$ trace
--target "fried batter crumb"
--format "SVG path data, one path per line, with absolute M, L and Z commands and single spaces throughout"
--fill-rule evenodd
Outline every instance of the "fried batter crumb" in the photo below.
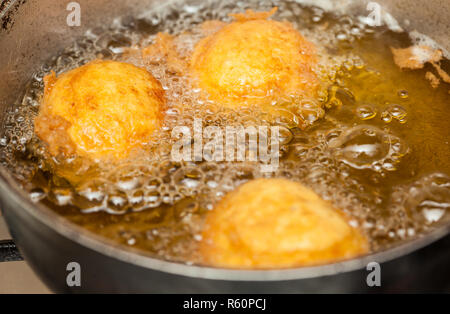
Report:
M 438 49 L 434 49 L 428 46 L 416 46 L 418 45 L 405 48 L 396 48 L 390 47 L 393 54 L 395 64 L 402 69 L 409 69 L 413 70 L 425 68 L 424 67 L 426 63 L 430 63 L 436 70 L 441 79 L 445 82 L 450 84 L 450 76 L 440 67 L 439 63 L 442 59 L 443 55 L 442 51 Z M 440 79 L 430 72 L 427 72 L 425 76 L 427 80 L 429 80 L 432 87 L 437 88 L 440 82 Z
M 443 81 L 450 84 L 450 75 L 449 75 L 443 70 L 442 69 L 438 63 L 434 62 L 432 62 L 433 67 L 434 67 Z
M 434 49 L 428 46 L 413 46 L 406 48 L 396 48 L 390 47 L 393 54 L 395 64 L 402 69 L 420 69 L 424 67 L 425 63 L 430 62 L 437 62 L 441 60 L 443 56 L 442 51 Z
M 226 26 L 226 23 L 218 20 L 211 20 L 209 21 L 205 21 L 201 26 L 201 31 L 204 36 L 209 36 L 217 32 L 225 26 Z
M 433 88 L 437 88 L 439 86 L 440 82 L 439 78 L 435 76 L 432 72 L 426 72 L 425 78 L 428 80 Z
M 179 56 L 176 46 L 174 42 L 174 38 L 169 34 L 160 32 L 156 36 L 155 43 L 149 46 L 142 49 L 142 57 L 146 63 L 158 63 L 161 59 L 165 59 L 170 71 L 179 74 L 185 73 L 187 67 L 187 63 Z
M 233 13 L 229 14 L 229 16 L 234 18 L 237 22 L 242 22 L 254 20 L 265 20 L 269 18 L 277 12 L 278 8 L 276 7 L 275 7 L 270 10 L 271 11 L 260 12 L 256 12 L 252 10 L 248 10 L 247 9 L 245 13 Z

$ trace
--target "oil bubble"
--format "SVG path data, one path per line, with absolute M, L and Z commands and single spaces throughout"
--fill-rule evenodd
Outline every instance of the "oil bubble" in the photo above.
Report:
M 338 137 L 332 139 L 329 143 L 330 148 L 334 151 L 338 159 L 348 165 L 356 169 L 371 169 L 376 171 L 380 171 L 379 165 L 386 170 L 391 171 L 395 170 L 394 165 L 398 163 L 402 157 L 408 152 L 408 148 L 399 138 L 385 132 L 373 126 L 361 125 L 347 130 Z
M 356 108 L 356 115 L 362 120 L 368 120 L 372 119 L 377 116 L 377 111 L 375 107 L 372 105 L 368 104 L 364 104 Z

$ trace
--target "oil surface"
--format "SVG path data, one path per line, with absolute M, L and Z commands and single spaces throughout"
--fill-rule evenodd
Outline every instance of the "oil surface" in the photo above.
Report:
M 362 228 L 370 239 L 372 251 L 377 251 L 418 236 L 449 220 L 450 200 L 450 146 L 448 140 L 450 130 L 449 89 L 444 83 L 434 90 L 425 78 L 425 72 L 432 68 L 415 71 L 401 71 L 394 65 L 390 47 L 408 47 L 411 43 L 407 34 L 392 32 L 384 27 L 372 28 L 349 16 L 334 16 L 315 8 L 307 8 L 289 1 L 261 1 L 258 5 L 231 1 L 205 2 L 202 6 L 163 7 L 160 11 L 150 12 L 143 18 L 125 17 L 117 18 L 110 27 L 93 29 L 42 67 L 30 83 L 21 102 L 11 106 L 4 122 L 5 132 L 0 141 L 2 164 L 10 169 L 35 202 L 41 202 L 76 224 L 124 245 L 134 247 L 164 259 L 189 263 L 200 262 L 194 252 L 201 233 L 204 215 L 224 194 L 250 179 L 264 177 L 284 177 L 303 183 L 352 217 L 351 223 Z M 182 58 L 188 58 L 197 42 L 204 36 L 199 27 L 202 22 L 209 20 L 231 21 L 227 14 L 241 12 L 246 9 L 269 10 L 274 6 L 280 7 L 273 19 L 289 21 L 309 40 L 318 47 L 321 63 L 319 74 L 328 84 L 322 98 L 313 100 L 326 108 L 325 117 L 319 118 L 319 113 L 311 111 L 311 126 L 303 131 L 296 123 L 295 111 L 292 117 L 283 117 L 274 122 L 264 114 L 248 110 L 235 111 L 206 107 L 203 99 L 185 76 L 174 73 L 163 60 L 147 64 L 132 50 L 153 43 L 157 32 L 163 31 L 174 35 L 177 50 Z M 162 84 L 167 93 L 168 107 L 163 129 L 158 135 L 157 145 L 148 142 L 139 159 L 127 160 L 118 165 L 110 166 L 91 164 L 82 159 L 60 160 L 51 157 L 34 133 L 33 121 L 38 111 L 43 89 L 43 77 L 53 70 L 58 74 L 98 58 L 122 60 L 147 68 Z M 170 131 L 176 126 L 187 126 L 192 130 L 194 117 L 202 117 L 203 126 L 255 125 L 279 125 L 285 138 L 281 149 L 280 167 L 273 173 L 262 173 L 257 162 L 203 162 L 177 163 L 170 160 L 170 149 L 174 141 Z M 446 60 L 442 67 L 448 68 Z

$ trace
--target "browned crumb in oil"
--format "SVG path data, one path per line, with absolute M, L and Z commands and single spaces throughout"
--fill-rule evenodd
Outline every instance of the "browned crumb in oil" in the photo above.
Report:
M 425 78 L 430 82 L 430 84 L 433 88 L 437 88 L 439 86 L 440 82 L 439 78 L 435 76 L 432 72 L 426 72 Z
M 225 22 L 217 20 L 208 20 L 210 21 L 206 21 L 201 24 L 201 31 L 203 36 L 209 36 L 216 33 L 217 32 L 225 26 L 227 25 Z
M 443 56 L 441 50 L 437 50 L 427 46 L 413 46 L 406 48 L 396 48 L 390 47 L 393 54 L 395 64 L 402 69 L 420 69 L 424 67 L 425 63 L 439 62 Z
M 422 69 L 426 63 L 430 63 L 436 70 L 439 77 L 431 72 L 426 73 L 425 77 L 430 83 L 433 88 L 437 88 L 440 84 L 440 80 L 450 84 L 450 76 L 440 67 L 439 62 L 443 59 L 443 55 L 442 51 L 438 49 L 434 49 L 428 46 L 420 46 L 417 45 L 406 48 L 396 48 L 390 47 L 393 54 L 395 64 L 402 69 L 412 69 L 410 70 Z
M 432 62 L 433 67 L 434 67 L 443 81 L 450 84 L 450 75 L 449 75 L 443 70 L 442 69 L 438 63 L 434 62 Z
M 187 62 L 180 57 L 177 51 L 177 48 L 174 42 L 174 37 L 168 34 L 159 32 L 156 36 L 155 43 L 142 49 L 142 57 L 145 63 L 158 63 L 163 59 L 165 60 L 170 71 L 179 74 L 185 73 L 187 68 Z
M 276 6 L 269 11 L 260 12 L 256 12 L 252 10 L 248 10 L 247 9 L 245 13 L 235 13 L 229 14 L 229 16 L 234 18 L 237 22 L 243 22 L 253 20 L 265 20 L 269 18 L 273 15 L 275 14 L 278 9 Z
M 232 13 L 228 15 L 234 19 L 234 20 L 238 22 L 242 22 L 254 20 L 265 20 L 269 18 L 274 14 L 275 14 L 278 9 L 276 6 L 271 11 L 256 12 L 252 10 L 248 10 L 244 13 Z M 227 25 L 227 23 L 219 20 L 209 20 L 201 23 L 201 30 L 202 34 L 206 37 L 211 35 L 217 32 L 225 26 Z

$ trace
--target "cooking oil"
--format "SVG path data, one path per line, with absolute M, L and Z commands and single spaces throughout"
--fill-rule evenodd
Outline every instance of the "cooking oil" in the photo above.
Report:
M 430 231 L 449 219 L 450 195 L 450 148 L 448 136 L 450 131 L 449 86 L 442 84 L 434 90 L 424 76 L 432 67 L 414 71 L 402 71 L 394 63 L 390 47 L 407 47 L 412 44 L 407 33 L 395 33 L 386 27 L 369 27 L 356 17 L 335 15 L 314 7 L 305 7 L 293 1 L 264 1 L 256 2 L 212 1 L 199 6 L 168 6 L 148 13 L 143 17 L 119 17 L 108 27 L 95 28 L 43 65 L 26 88 L 21 102 L 11 105 L 4 121 L 5 132 L 0 140 L 2 165 L 9 169 L 34 201 L 42 203 L 72 222 L 122 245 L 132 247 L 162 259 L 187 263 L 201 263 L 194 252 L 201 235 L 203 218 L 225 194 L 248 180 L 264 177 L 283 177 L 303 183 L 350 216 L 352 224 L 361 228 L 369 238 L 373 252 L 388 248 Z M 279 8 L 273 19 L 289 21 L 318 48 L 320 63 L 318 74 L 327 85 L 322 98 L 313 100 L 325 108 L 325 115 L 313 112 L 310 126 L 305 129 L 295 123 L 295 117 L 271 120 L 263 113 L 247 110 L 214 109 L 206 105 L 198 90 L 193 88 L 188 76 L 180 75 L 170 70 L 164 60 L 147 64 L 133 51 L 154 43 L 158 32 L 166 32 L 174 36 L 177 51 L 181 58 L 188 59 L 197 43 L 203 36 L 200 25 L 209 19 L 230 22 L 229 13 L 240 13 L 247 9 L 268 10 L 275 6 Z M 148 69 L 161 83 L 166 93 L 168 104 L 164 126 L 157 136 L 157 145 L 148 143 L 140 157 L 113 166 L 93 164 L 81 159 L 59 160 L 49 155 L 45 145 L 34 135 L 33 122 L 38 112 L 43 91 L 43 77 L 53 71 L 59 74 L 98 58 L 126 61 Z M 174 126 L 187 126 L 192 130 L 195 117 L 202 117 L 204 126 L 255 125 L 279 125 L 288 140 L 282 144 L 280 165 L 274 173 L 261 172 L 258 162 L 172 162 L 169 149 L 175 140 L 170 136 Z M 447 60 L 442 63 L 444 70 L 450 68 Z

